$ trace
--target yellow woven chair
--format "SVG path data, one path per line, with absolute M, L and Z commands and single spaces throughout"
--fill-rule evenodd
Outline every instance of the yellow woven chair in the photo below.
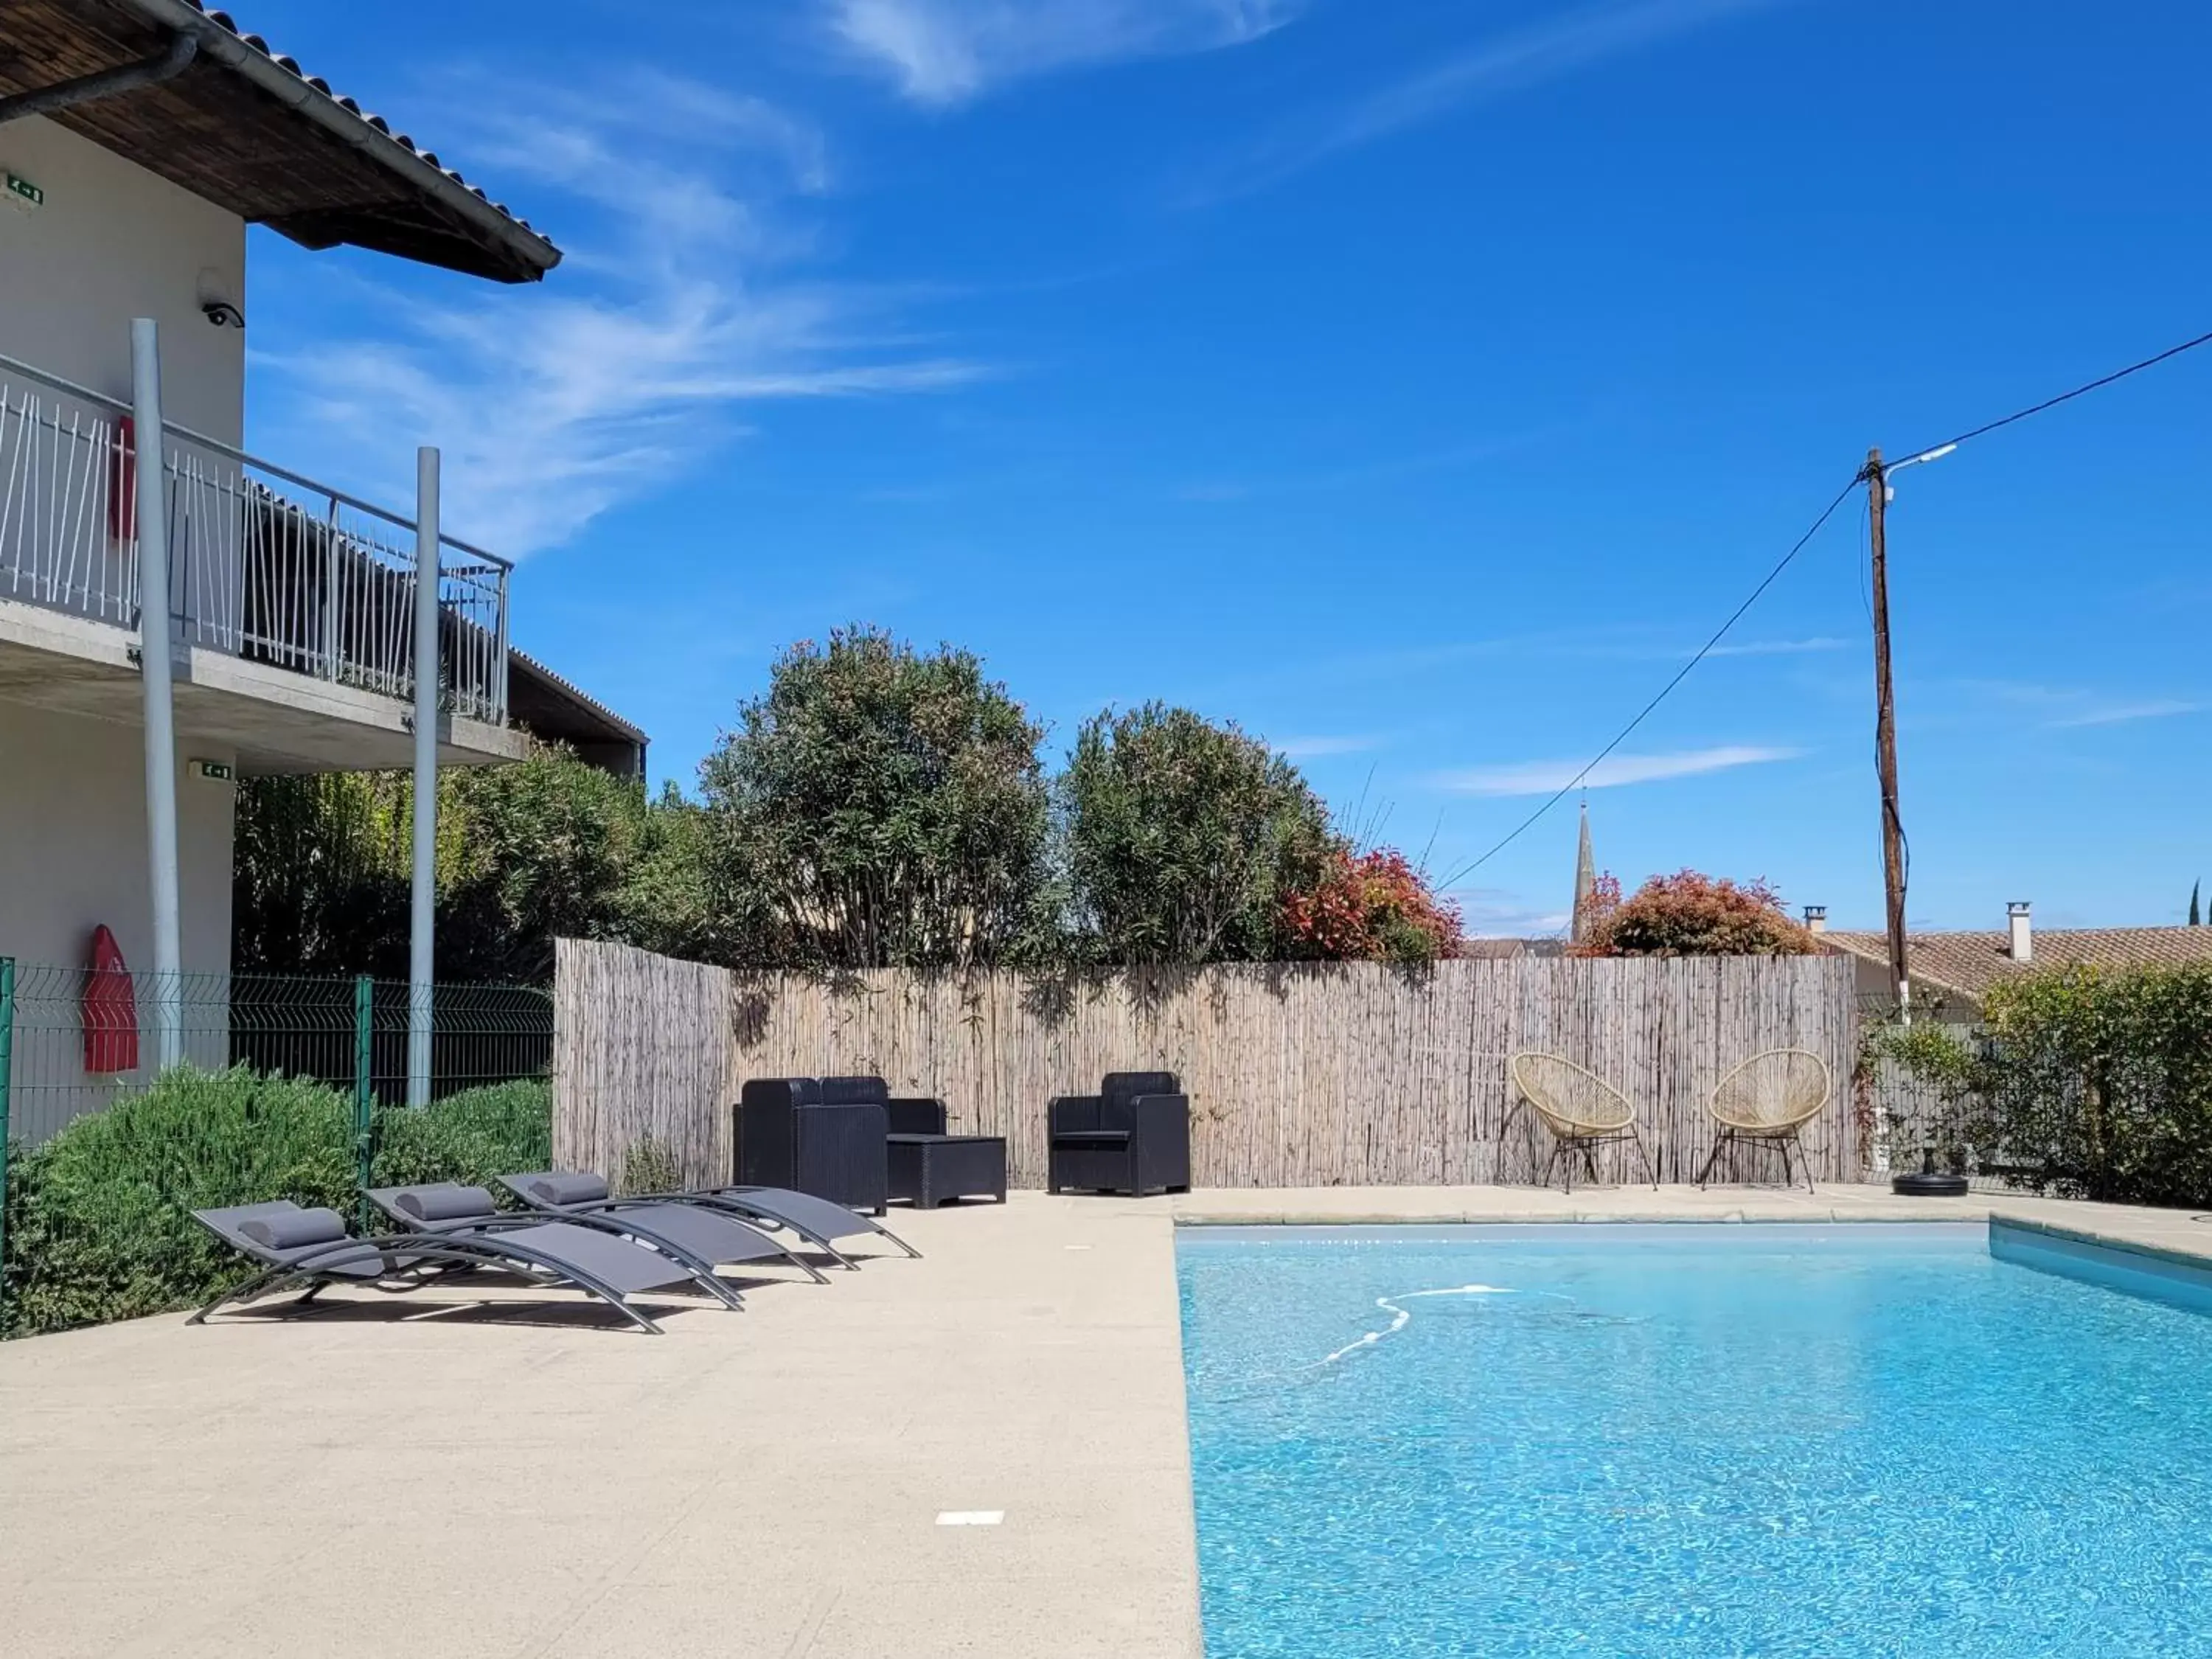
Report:
M 1597 1146 L 1626 1140 L 1634 1145 L 1656 1190 L 1657 1182 L 1637 1124 L 1635 1108 L 1624 1094 L 1586 1068 L 1555 1054 L 1529 1050 L 1510 1055 L 1507 1069 L 1514 1089 L 1553 1135 L 1555 1145 L 1540 1183 L 1548 1186 L 1553 1172 L 1565 1156 L 1565 1189 L 1571 1193 L 1573 1166 L 1578 1157 L 1592 1182 L 1599 1178 L 1594 1153 Z M 1510 1109 L 1501 1124 L 1499 1143 L 1501 1168 L 1506 1129 L 1515 1112 Z
M 1790 1148 L 1796 1147 L 1809 1191 L 1815 1190 L 1800 1134 L 1802 1127 L 1820 1115 L 1833 1097 L 1833 1081 L 1822 1058 L 1802 1049 L 1784 1048 L 1762 1052 L 1740 1063 L 1722 1078 L 1709 1101 L 1709 1110 L 1717 1125 L 1716 1140 L 1697 1184 L 1705 1186 L 1723 1151 L 1741 1142 L 1773 1147 L 1782 1155 L 1785 1184 L 1791 1184 Z

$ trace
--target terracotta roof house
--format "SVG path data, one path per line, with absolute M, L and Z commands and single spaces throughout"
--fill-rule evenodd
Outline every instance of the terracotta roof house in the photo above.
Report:
M 1990 987 L 2004 979 L 2078 964 L 2118 969 L 2212 963 L 2212 927 L 2168 927 L 2036 930 L 2027 902 L 2012 904 L 2005 930 L 1924 932 L 1909 935 L 1909 966 L 1917 999 L 1923 994 L 1944 1003 L 1947 1018 L 1974 1018 Z M 1858 989 L 1863 1001 L 1879 1001 L 1888 998 L 1887 939 L 1883 932 L 1827 931 L 1810 912 L 1807 921 L 1827 946 L 1858 959 Z

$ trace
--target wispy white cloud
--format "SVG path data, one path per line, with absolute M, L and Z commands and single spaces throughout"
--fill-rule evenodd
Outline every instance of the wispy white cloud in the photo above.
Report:
M 1714 647 L 1706 653 L 1711 657 L 1747 657 L 1803 654 L 1831 652 L 1850 648 L 1854 641 L 1832 637 L 1812 637 L 1798 640 L 1755 641 L 1739 643 L 1726 643 Z
M 891 76 L 904 95 L 915 103 L 942 107 L 969 101 L 1002 82 L 1085 64 L 1213 50 L 1253 41 L 1284 25 L 1301 9 L 1304 0 L 825 0 L 829 27 L 848 52 L 872 68 Z
M 2198 702 L 2179 700 L 2166 699 L 2101 704 L 2050 723 L 2057 729 L 2106 726 L 2201 713 L 2206 706 Z
M 1803 750 L 1790 747 L 1735 744 L 1665 754 L 1612 756 L 1596 764 L 1581 781 L 1581 787 L 1602 788 L 1677 779 L 1751 765 L 1786 761 L 1798 757 Z M 1573 785 L 1584 763 L 1579 761 L 1538 761 L 1495 767 L 1454 770 L 1437 776 L 1437 786 L 1459 793 L 1497 796 L 1548 794 Z
M 1383 746 L 1384 738 L 1370 735 L 1304 735 L 1282 739 L 1272 744 L 1277 751 L 1291 759 L 1306 759 L 1368 752 Z
M 2109 693 L 2082 688 L 2001 680 L 1970 680 L 1959 683 L 1966 691 L 2030 712 L 2045 729 L 2070 729 L 2109 726 L 2154 719 L 2176 717 L 2204 712 L 2208 705 L 2202 701 L 2166 697 L 2145 697 Z
M 811 240 L 786 212 L 792 199 L 825 191 L 832 176 L 827 147 L 809 124 L 761 100 L 665 74 L 617 71 L 594 88 L 507 88 L 501 102 L 456 98 L 471 170 L 538 186 L 541 215 L 570 227 L 568 258 L 541 288 L 474 289 L 426 302 L 419 293 L 371 290 L 348 328 L 295 355 L 259 360 L 277 372 L 267 407 L 287 432 L 286 455 L 404 495 L 416 442 L 436 442 L 446 453 L 447 523 L 455 532 L 517 556 L 563 542 L 607 510 L 661 487 L 714 447 L 747 432 L 747 408 L 781 399 L 869 397 L 943 390 L 978 379 L 985 365 L 903 342 L 886 295 L 811 283 L 792 273 Z M 682 112 L 680 143 L 657 124 L 668 110 Z
M 1190 194 L 1196 203 L 1259 189 L 1341 151 L 1358 148 L 1416 125 L 1657 45 L 1741 15 L 1771 9 L 1791 0 L 1605 0 L 1486 40 L 1457 56 L 1376 91 L 1322 119 L 1285 131 L 1233 161 Z

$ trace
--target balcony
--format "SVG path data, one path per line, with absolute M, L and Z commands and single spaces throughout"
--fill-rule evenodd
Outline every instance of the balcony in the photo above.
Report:
M 507 723 L 508 562 L 452 538 L 441 538 L 438 639 L 427 653 L 415 636 L 414 596 L 417 579 L 414 520 L 188 430 L 168 427 L 162 445 L 171 567 L 168 608 L 178 661 L 179 731 L 230 740 L 246 769 L 283 770 L 402 764 L 418 671 L 439 676 L 442 746 L 455 761 L 508 757 L 521 744 Z M 140 612 L 134 434 L 127 405 L 0 356 L 0 693 L 70 712 L 135 718 L 132 681 Z

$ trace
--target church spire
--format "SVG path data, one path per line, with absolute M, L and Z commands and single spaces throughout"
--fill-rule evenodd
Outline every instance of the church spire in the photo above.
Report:
M 1581 804 L 1578 850 L 1575 878 L 1571 939 L 1573 943 L 1584 943 L 1594 919 L 1591 914 L 1596 890 L 1596 875 L 1586 800 Z

